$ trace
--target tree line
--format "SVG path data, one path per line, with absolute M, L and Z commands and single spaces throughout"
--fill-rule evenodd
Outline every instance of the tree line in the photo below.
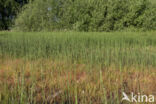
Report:
M 152 4 L 151 0 L 36 0 L 29 2 L 31 1 L 23 0 L 1 0 L 0 4 L 0 12 L 1 14 L 0 19 L 3 15 L 3 17 L 0 21 L 0 29 L 9 29 L 10 26 L 12 30 L 23 31 L 59 31 L 65 30 L 86 31 L 118 31 L 127 29 L 140 30 L 156 30 L 156 8 L 155 4 Z M 11 17 L 11 20 L 7 19 Z

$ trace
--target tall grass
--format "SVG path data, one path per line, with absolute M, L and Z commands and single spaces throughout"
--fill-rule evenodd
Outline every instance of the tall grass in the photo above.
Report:
M 155 32 L 135 33 L 131 32 L 127 33 L 127 32 L 123 33 L 119 32 L 109 33 L 90 33 L 68 32 L 62 33 L 64 32 L 44 33 L 16 33 L 2 32 L 4 33 L 0 33 L 0 55 L 4 57 L 7 56 L 11 57 L 18 58 L 20 57 L 29 59 L 48 58 L 55 60 L 65 60 L 73 62 L 90 64 L 92 65 L 99 64 L 103 66 L 109 66 L 114 65 L 119 67 L 122 66 L 128 66 L 126 67 L 132 66 L 151 67 L 155 67 L 156 65 L 156 39 Z
M 136 33 L 130 32 L 98 33 L 67 32 L 59 32 L 47 33 L 43 32 L 37 33 L 36 32 L 32 33 L 0 32 L 0 104 L 125 104 L 126 102 L 121 101 L 123 91 L 130 95 L 130 92 L 148 94 L 155 94 L 156 82 L 155 83 L 156 77 L 156 39 L 155 32 L 146 32 L 142 33 L 140 32 Z
M 156 78 L 156 71 L 152 69 L 148 70 L 138 70 L 134 67 L 129 70 L 124 70 L 120 71 L 115 67 L 110 67 L 106 69 L 97 67 L 90 68 L 86 65 L 80 64 L 73 64 L 68 62 L 56 61 L 55 62 L 48 59 L 36 60 L 31 61 L 27 61 L 20 59 L 16 59 L 12 60 L 10 59 L 6 59 L 0 62 L 0 103 L 3 104 L 116 104 L 127 103 L 121 101 L 122 97 L 122 93 L 123 91 L 130 95 L 130 92 L 148 94 L 155 94 Z M 141 104 L 146 104 L 145 102 Z

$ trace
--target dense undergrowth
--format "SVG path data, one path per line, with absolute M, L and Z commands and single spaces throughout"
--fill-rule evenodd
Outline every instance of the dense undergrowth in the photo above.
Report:
M 109 66 L 114 65 L 119 67 L 122 66 L 135 66 L 150 67 L 156 67 L 156 41 L 155 32 L 135 33 L 131 32 L 127 32 L 101 33 L 88 33 L 70 32 L 62 33 L 64 32 L 44 33 L 14 33 L 4 32 L 0 34 L 0 55 L 4 57 L 7 56 L 15 58 L 21 58 L 33 59 L 46 58 L 71 61 L 72 62 L 82 63 L 94 65 L 95 64 L 99 64 L 105 66 Z
M 132 67 L 127 69 L 125 66 L 122 70 L 115 67 L 109 67 L 109 68 L 97 66 L 91 67 L 86 64 L 74 64 L 67 61 L 63 61 L 61 60 L 57 61 L 53 61 L 48 59 L 43 59 L 31 61 L 20 59 L 13 59 L 5 58 L 5 60 L 0 60 L 0 103 L 3 104 L 62 104 L 122 104 L 130 104 L 126 101 L 122 101 L 123 95 L 122 97 L 122 92 L 124 92 L 131 97 L 131 92 L 143 94 L 150 95 L 155 95 L 156 81 L 156 72 L 155 68 L 153 68 L 146 70 L 140 68 Z M 147 104 L 146 102 L 142 102 L 142 104 Z
M 0 35 L 0 103 L 3 104 L 127 104 L 127 101 L 122 101 L 122 92 L 124 92 L 131 97 L 131 92 L 134 92 L 136 94 L 155 95 L 156 83 L 156 39 L 155 32 L 121 32 L 105 33 L 65 32 L 55 32 L 51 33 L 45 32 L 31 32 L 27 33 L 19 32 L 1 32 Z M 146 104 L 146 102 L 142 102 L 142 104 Z

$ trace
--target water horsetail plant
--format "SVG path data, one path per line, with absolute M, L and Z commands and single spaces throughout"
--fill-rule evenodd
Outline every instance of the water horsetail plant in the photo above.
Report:
M 129 102 L 122 101 L 122 92 L 130 96 L 131 92 L 141 95 L 148 95 L 153 94 L 154 96 L 156 85 L 156 69 L 156 39 L 155 32 L 113 32 L 109 33 L 87 32 L 89 33 L 81 32 L 52 32 L 54 33 L 42 32 L 39 33 L 35 32 L 24 33 L 8 32 L 0 32 L 0 103 L 5 104 L 17 103 L 24 104 L 28 103 L 33 104 L 119 104 L 123 103 L 124 104 Z M 144 104 L 145 102 L 141 102 Z

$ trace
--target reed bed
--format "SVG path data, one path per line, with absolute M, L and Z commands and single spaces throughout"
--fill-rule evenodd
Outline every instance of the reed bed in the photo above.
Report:
M 138 93 L 147 94 L 151 94 L 156 95 L 156 82 L 155 84 L 156 76 L 156 39 L 155 32 L 143 32 L 145 33 L 137 32 L 121 32 L 105 33 L 65 32 L 55 32 L 51 33 L 43 32 L 38 33 L 36 32 L 32 33 L 0 32 L 0 103 L 3 104 L 126 104 L 129 102 L 122 102 L 122 93 L 123 91 L 130 95 L 131 92 Z

